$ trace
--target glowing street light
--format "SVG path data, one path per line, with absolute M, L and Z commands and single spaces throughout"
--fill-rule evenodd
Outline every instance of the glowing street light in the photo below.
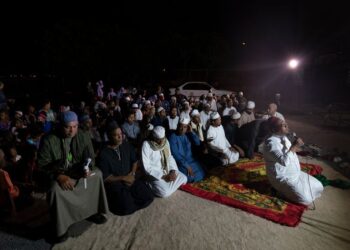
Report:
M 290 59 L 288 63 L 288 67 L 293 70 L 297 68 L 299 64 L 299 61 L 296 59 Z

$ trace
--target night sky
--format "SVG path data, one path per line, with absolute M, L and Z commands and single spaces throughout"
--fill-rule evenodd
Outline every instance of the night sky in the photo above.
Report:
M 118 1 L 114 7 L 98 6 L 17 6 L 1 8 L 0 27 L 1 31 L 0 62 L 0 73 L 3 79 L 10 74 L 53 74 L 83 82 L 101 78 L 117 82 L 176 80 L 179 70 L 199 69 L 216 70 L 230 70 L 237 73 L 237 79 L 242 79 L 244 74 L 251 74 L 256 70 L 270 70 L 284 64 L 286 59 L 292 55 L 300 56 L 308 63 L 326 54 L 332 53 L 341 54 L 341 61 L 349 62 L 350 32 L 350 21 L 344 5 L 338 4 L 334 1 L 325 3 L 304 3 L 304 1 L 220 1 L 211 3 L 182 1 L 168 1 L 164 3 L 145 1 L 141 4 L 135 1 L 127 1 L 123 4 Z M 165 78 L 161 78 L 161 73 L 164 68 L 170 74 Z

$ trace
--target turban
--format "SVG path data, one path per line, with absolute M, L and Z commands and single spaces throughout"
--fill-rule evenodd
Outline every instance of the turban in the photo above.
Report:
M 62 113 L 62 122 L 66 124 L 72 122 L 77 122 L 78 120 L 78 118 L 75 112 L 71 111 L 66 111 Z
M 81 121 L 79 122 L 84 122 L 90 120 L 90 116 L 87 114 L 85 114 L 81 116 L 79 120 Z

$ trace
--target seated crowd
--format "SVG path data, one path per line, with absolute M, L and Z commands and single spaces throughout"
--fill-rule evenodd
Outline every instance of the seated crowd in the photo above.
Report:
M 290 200 L 305 204 L 310 203 L 321 194 L 323 188 L 312 178 L 312 186 L 307 194 L 303 194 L 306 177 L 301 172 L 296 153 L 302 142 L 298 141 L 292 145 L 285 136 L 287 132 L 281 128 L 286 125 L 284 118 L 277 110 L 277 104 L 270 103 L 266 112 L 255 112 L 255 102 L 247 101 L 242 92 L 219 97 L 212 93 L 197 99 L 177 93 L 167 99 L 161 91 L 149 96 L 146 91 L 127 91 L 122 87 L 118 92 L 108 93 L 105 98 L 101 89 L 92 101 L 82 102 L 78 105 L 63 105 L 55 111 L 51 108 L 51 101 L 46 99 L 38 111 L 32 104 L 20 109 L 16 107 L 5 107 L 0 110 L 0 174 L 1 188 L 0 205 L 6 203 L 2 192 L 7 190 L 14 199 L 21 195 L 21 183 L 46 191 L 54 232 L 58 242 L 67 239 L 67 229 L 75 223 L 85 219 L 101 224 L 107 220 L 104 216 L 108 211 L 118 215 L 128 215 L 151 204 L 155 196 L 160 197 L 167 197 L 173 194 L 181 185 L 202 180 L 210 167 L 233 165 L 241 157 L 253 158 L 263 140 L 268 138 L 263 151 L 267 163 L 268 175 L 273 187 L 281 191 Z M 287 144 L 276 145 L 282 138 Z M 278 163 L 279 172 L 273 171 Z M 290 169 L 289 164 L 300 171 Z M 285 176 L 293 176 L 293 181 Z

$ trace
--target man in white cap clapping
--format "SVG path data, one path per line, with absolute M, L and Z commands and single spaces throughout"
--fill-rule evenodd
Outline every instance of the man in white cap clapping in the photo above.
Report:
M 165 136 L 165 130 L 162 126 L 158 126 L 153 129 L 151 139 L 147 140 L 143 143 L 142 150 L 142 160 L 145 172 L 148 174 L 150 178 L 149 183 L 155 195 L 161 197 L 167 197 L 177 190 L 181 185 L 186 183 L 187 179 L 185 175 L 179 171 L 176 162 L 171 153 L 169 143 Z
M 207 132 L 207 139 L 209 150 L 211 154 L 217 157 L 221 160 L 222 165 L 226 165 L 234 163 L 239 159 L 239 153 L 231 145 L 226 138 L 224 130 L 221 124 L 221 116 L 216 112 L 212 112 L 210 118 L 211 124 Z

